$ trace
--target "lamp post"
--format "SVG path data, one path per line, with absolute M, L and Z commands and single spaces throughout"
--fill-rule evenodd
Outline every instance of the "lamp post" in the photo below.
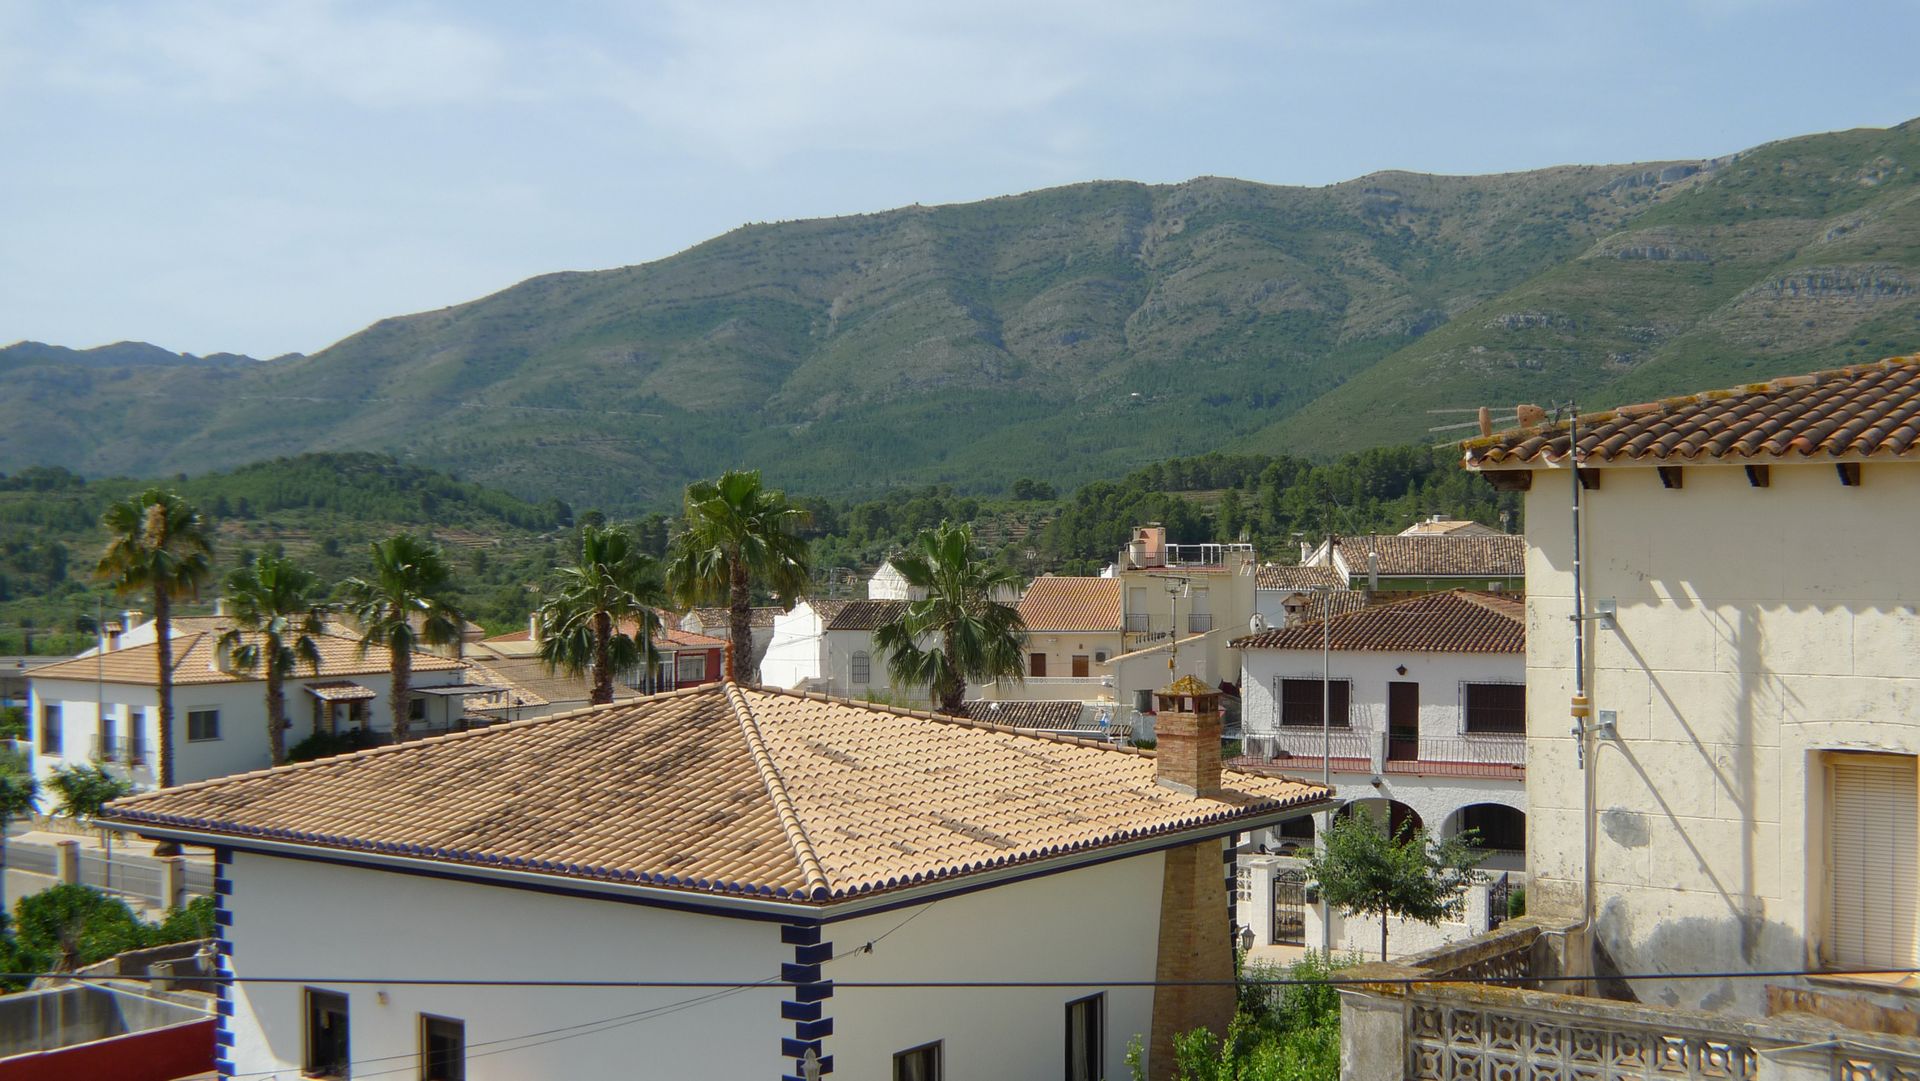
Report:
M 1323 756 L 1322 784 L 1331 793 L 1330 764 L 1330 647 L 1331 586 L 1320 586 L 1315 588 L 1321 595 L 1322 654 L 1322 710 Z M 1323 889 L 1321 893 L 1323 954 L 1330 959 L 1331 953 L 1331 936 L 1330 907 Z M 1332 829 L 1333 810 L 1326 811 L 1318 843 L 1325 844 L 1324 837 Z

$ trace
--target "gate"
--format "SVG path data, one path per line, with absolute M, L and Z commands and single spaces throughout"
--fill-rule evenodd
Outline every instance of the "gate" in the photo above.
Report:
M 1488 916 L 1489 930 L 1499 927 L 1508 917 L 1508 911 L 1511 899 L 1512 887 L 1509 875 L 1503 872 L 1491 885 L 1489 891 Z
M 1295 868 L 1284 868 L 1276 871 L 1272 880 L 1272 940 L 1275 945 L 1305 946 L 1306 871 Z

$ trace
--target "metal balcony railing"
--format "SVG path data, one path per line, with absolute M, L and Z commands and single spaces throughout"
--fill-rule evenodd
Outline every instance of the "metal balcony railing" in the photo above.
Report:
M 1203 633 L 1213 629 L 1213 616 L 1209 613 L 1190 613 L 1187 620 L 1189 633 Z
M 1131 634 L 1146 633 L 1150 628 L 1150 615 L 1146 613 L 1127 613 L 1124 617 L 1124 631 Z

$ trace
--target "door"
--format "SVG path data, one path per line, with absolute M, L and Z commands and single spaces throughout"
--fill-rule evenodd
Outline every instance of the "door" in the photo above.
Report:
M 1047 655 L 1043 652 L 1030 653 L 1029 670 L 1029 677 L 1036 678 L 1044 678 L 1047 673 L 1046 663 Z
M 1419 717 L 1419 683 L 1411 681 L 1391 681 L 1388 685 L 1388 747 L 1387 760 L 1392 761 L 1411 761 L 1418 759 Z
M 1085 655 L 1073 655 L 1071 660 L 1072 670 L 1072 675 L 1077 678 L 1087 678 L 1090 674 L 1089 656 Z
M 1296 868 L 1284 868 L 1275 872 L 1272 882 L 1272 945 L 1305 946 L 1305 912 L 1306 872 Z

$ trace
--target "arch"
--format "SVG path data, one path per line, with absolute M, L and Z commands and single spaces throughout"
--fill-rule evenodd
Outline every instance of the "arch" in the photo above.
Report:
M 1478 848 L 1491 853 L 1513 853 L 1524 854 L 1526 845 L 1526 814 L 1518 809 L 1501 803 L 1476 803 L 1461 808 L 1450 817 L 1447 833 L 1450 837 L 1471 830 L 1478 831 Z
M 1350 801 L 1339 809 L 1337 814 L 1344 815 L 1367 813 L 1393 837 L 1399 837 L 1404 830 L 1408 832 L 1425 828 L 1423 817 L 1411 805 L 1384 797 L 1368 797 Z

